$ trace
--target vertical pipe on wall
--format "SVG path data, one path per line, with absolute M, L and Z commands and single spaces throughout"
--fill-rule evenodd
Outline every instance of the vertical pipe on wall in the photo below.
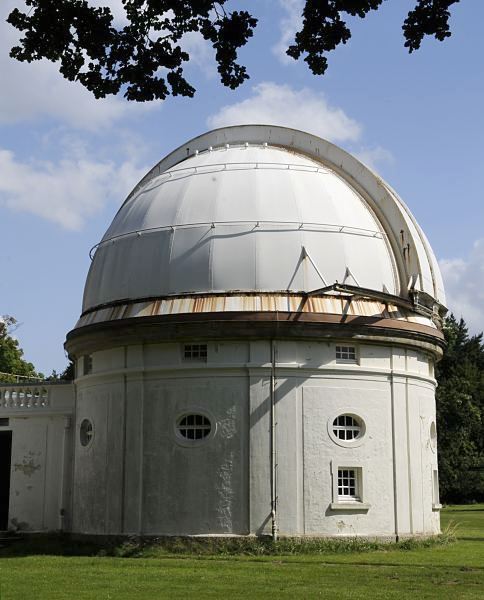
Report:
M 124 346 L 124 362 L 123 385 L 123 429 L 122 450 L 121 454 L 123 463 L 122 466 L 121 500 L 120 523 L 120 531 L 125 532 L 126 518 L 126 462 L 127 458 L 126 454 L 127 440 L 127 402 L 128 404 L 127 391 L 128 387 L 126 374 L 128 366 L 128 360 L 127 356 L 128 350 L 127 346 Z
M 70 432 L 72 425 L 72 417 L 66 416 L 64 419 L 64 424 L 62 437 L 61 458 L 61 467 L 60 471 L 61 475 L 59 503 L 59 513 L 58 517 L 59 521 L 59 530 L 62 532 L 66 530 L 66 500 L 68 496 L 68 486 L 71 486 L 72 479 L 69 479 L 68 467 L 69 463 L 69 448 L 68 444 L 69 440 Z
M 141 388 L 141 393 L 139 432 L 138 453 L 139 451 L 139 475 L 138 504 L 138 523 L 137 527 L 139 536 L 143 534 L 143 508 L 145 496 L 144 491 L 144 481 L 145 477 L 144 468 L 144 433 L 145 411 L 145 366 L 146 362 L 145 349 L 144 343 L 141 348 L 142 357 Z
M 394 350 L 392 346 L 391 351 L 391 379 L 390 383 L 391 387 L 391 417 L 392 425 L 391 429 L 392 435 L 393 480 L 394 519 L 394 527 L 395 539 L 398 543 L 399 539 L 398 507 L 397 496 L 397 484 L 396 447 L 396 443 L 395 434 L 396 430 L 395 423 L 395 392 L 394 369 Z
M 74 530 L 76 502 L 77 493 L 76 482 L 77 460 L 78 449 L 77 448 L 77 438 L 78 432 L 77 425 L 78 405 L 78 389 L 77 378 L 79 377 L 78 368 L 78 360 L 77 356 L 74 360 L 75 365 L 74 394 L 74 404 L 72 420 L 71 455 L 70 484 L 70 488 L 68 520 L 68 526 L 71 531 Z
M 275 374 L 276 364 L 275 347 L 274 340 L 271 340 L 271 375 L 270 398 L 270 439 L 271 461 L 271 510 L 272 532 L 272 539 L 276 542 L 278 538 L 277 515 L 277 466 L 276 443 L 276 430 L 275 401 L 276 379 L 276 372 Z
M 409 385 L 408 375 L 405 379 L 405 393 L 406 415 L 406 425 L 407 447 L 407 465 L 408 483 L 409 505 L 410 534 L 414 534 L 413 502 L 412 479 L 413 474 L 412 471 L 413 464 L 411 456 L 411 441 L 410 430 Z M 406 359 L 406 373 L 409 369 L 408 364 L 408 353 Z
M 48 419 L 45 429 L 45 433 L 43 455 L 44 467 L 42 489 L 42 522 L 41 529 L 44 530 L 49 530 L 48 522 L 48 518 L 46 514 L 48 508 L 47 505 L 47 477 L 50 466 L 49 461 L 50 457 L 49 452 L 49 438 L 52 434 L 51 433 L 51 427 L 49 427 L 49 421 Z

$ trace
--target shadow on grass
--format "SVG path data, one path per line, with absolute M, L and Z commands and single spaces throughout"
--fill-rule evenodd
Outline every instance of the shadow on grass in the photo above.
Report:
M 119 538 L 115 537 L 77 538 L 67 535 L 24 535 L 11 541 L 9 545 L 0 548 L 0 558 L 30 556 L 37 555 L 103 557 L 158 558 L 178 556 L 183 557 L 263 556 L 337 554 L 366 553 L 378 551 L 400 550 L 404 551 L 445 545 L 454 542 L 454 531 L 449 530 L 438 536 L 418 539 L 413 538 L 395 542 L 380 542 L 357 537 L 341 539 L 326 538 L 322 539 L 284 538 L 276 542 L 269 538 L 197 538 L 167 537 L 151 538 L 127 537 Z

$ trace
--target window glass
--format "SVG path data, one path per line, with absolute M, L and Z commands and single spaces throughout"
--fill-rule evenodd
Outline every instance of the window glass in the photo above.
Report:
M 89 446 L 92 440 L 94 432 L 92 423 L 89 419 L 85 419 L 81 422 L 80 429 L 80 442 L 83 447 Z
M 354 416 L 347 414 L 343 414 L 335 418 L 333 422 L 333 427 L 332 427 L 334 436 L 340 440 L 349 441 L 355 440 L 362 436 L 363 430 L 362 422 Z
M 90 355 L 84 355 L 83 358 L 83 375 L 87 375 L 91 373 L 92 371 L 92 363 L 93 365 L 92 356 Z
M 211 422 L 206 416 L 199 414 L 188 414 L 179 419 L 177 426 L 178 433 L 184 438 L 188 440 L 200 440 L 207 437 L 210 433 L 212 429 Z
M 359 496 L 358 483 L 357 469 L 353 468 L 338 468 L 338 499 L 343 501 L 352 500 L 360 500 Z
M 353 346 L 336 346 L 336 360 L 341 361 L 345 361 L 356 362 L 356 348 Z
M 184 360 L 207 360 L 207 344 L 188 344 L 184 346 Z

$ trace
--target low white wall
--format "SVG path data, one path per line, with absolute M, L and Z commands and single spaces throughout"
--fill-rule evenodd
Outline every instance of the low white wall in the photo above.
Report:
M 12 446 L 9 513 L 9 528 L 24 531 L 48 531 L 65 529 L 68 525 L 72 463 L 72 417 L 74 410 L 74 384 L 42 384 L 42 386 L 24 385 L 0 385 L 0 418 L 8 420 L 8 424 L 0 427 L 0 431 L 12 431 Z

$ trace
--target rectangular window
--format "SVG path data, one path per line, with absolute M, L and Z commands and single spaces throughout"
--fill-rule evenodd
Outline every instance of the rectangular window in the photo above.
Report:
M 432 506 L 433 510 L 439 510 L 441 507 L 439 493 L 439 485 L 438 470 L 433 468 L 432 473 L 432 487 L 433 501 Z
M 362 466 L 336 466 L 332 460 L 330 465 L 332 484 L 332 500 L 330 504 L 330 509 L 334 511 L 345 511 L 366 512 L 372 507 L 365 498 L 364 485 L 364 472 Z
M 84 355 L 83 358 L 83 375 L 87 375 L 91 373 L 92 373 L 92 367 L 93 363 L 91 355 Z
M 9 425 L 9 418 L 0 418 L 0 427 L 8 427 Z
M 185 360 L 194 360 L 207 361 L 207 344 L 190 344 L 184 346 L 184 356 L 183 354 Z
M 353 346 L 336 346 L 336 358 L 337 362 L 347 362 L 356 363 L 356 348 Z
M 338 468 L 338 501 L 360 501 L 358 469 L 354 468 L 345 468 Z

